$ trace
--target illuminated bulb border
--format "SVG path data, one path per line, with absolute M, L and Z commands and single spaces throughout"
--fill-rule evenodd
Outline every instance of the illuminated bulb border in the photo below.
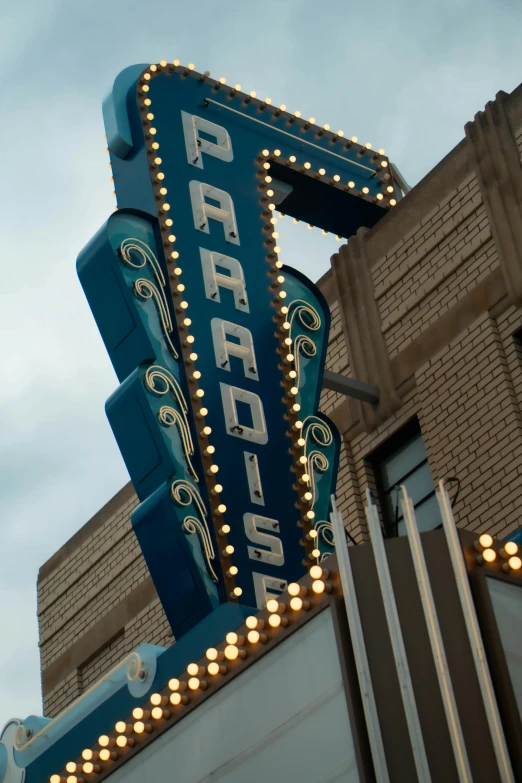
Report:
M 101 735 L 93 747 L 83 749 L 75 761 L 68 761 L 60 774 L 52 774 L 49 779 L 50 783 L 66 780 L 69 775 L 78 773 L 95 774 L 97 779 L 102 779 L 112 772 L 114 763 L 123 760 L 139 750 L 141 744 L 166 724 L 169 719 L 182 713 L 184 707 L 196 702 L 204 692 L 219 684 L 222 678 L 241 667 L 244 660 L 249 658 L 249 651 L 276 641 L 279 634 L 294 623 L 311 608 L 311 602 L 318 608 L 325 599 L 325 595 L 332 592 L 332 583 L 324 581 L 325 588 L 319 592 L 313 590 L 313 579 L 311 575 L 304 578 L 301 583 L 292 583 L 292 591 L 278 597 L 278 612 L 271 612 L 266 609 L 245 619 L 246 631 L 242 634 L 241 629 L 229 631 L 218 645 L 207 650 L 205 656 L 198 662 L 189 663 L 178 678 L 171 678 L 161 691 L 151 694 L 146 704 L 134 708 L 130 716 L 115 723 L 111 733 Z M 291 602 L 294 598 L 295 586 L 299 586 L 300 604 L 291 608 Z M 321 573 L 322 580 L 326 580 L 330 573 L 322 568 Z M 271 616 L 279 618 L 279 622 L 270 621 Z M 302 600 L 306 595 L 311 600 Z M 287 609 L 291 610 L 287 617 Z M 210 678 L 206 679 L 207 672 Z
M 176 240 L 174 223 L 168 198 L 168 185 L 164 174 L 161 170 L 161 149 L 154 123 L 152 100 L 148 94 L 148 82 L 164 68 L 170 68 L 164 60 L 158 65 L 154 65 L 138 79 L 137 93 L 153 188 L 157 204 L 157 215 L 161 231 L 170 287 L 178 329 L 181 337 L 181 348 L 183 360 L 194 369 L 188 374 L 193 376 L 198 359 L 191 359 L 194 354 L 197 358 L 197 345 L 184 322 L 190 315 L 186 286 L 179 281 L 183 271 L 180 262 L 180 255 L 175 246 Z M 210 512 L 212 517 L 227 596 L 236 601 L 241 595 L 240 588 L 236 585 L 235 573 L 231 573 L 230 568 L 233 564 L 229 554 L 224 555 L 227 545 L 226 534 L 222 533 L 218 537 L 218 530 L 222 530 L 224 521 L 223 512 L 217 510 L 222 504 L 220 500 L 221 490 L 216 493 L 216 487 L 221 484 L 215 481 L 216 476 L 211 469 L 214 463 L 214 453 L 210 454 L 201 448 L 204 465 L 204 475 L 209 493 Z M 201 433 L 205 426 L 205 418 L 208 413 L 207 408 L 201 405 L 204 391 L 199 385 L 200 376 L 190 378 L 192 400 L 198 404 L 198 408 L 192 407 L 196 422 L 197 430 Z M 180 68 L 183 75 L 188 75 L 195 67 L 190 65 L 185 70 L 176 60 L 173 69 Z
M 333 144 L 342 138 L 347 147 L 358 147 L 358 154 L 364 155 L 373 153 L 372 161 L 376 163 L 375 174 L 382 170 L 380 157 L 384 154 L 384 150 L 374 151 L 366 145 L 358 145 L 356 137 L 344 139 L 343 131 L 332 132 L 329 125 L 317 126 L 313 117 L 307 120 L 301 118 L 300 111 L 292 114 L 286 112 L 286 106 L 272 106 L 271 99 L 259 100 L 254 91 L 249 94 L 241 93 L 241 87 L 238 83 L 233 87 L 227 86 L 223 77 L 217 81 L 207 79 L 210 73 L 196 74 L 194 63 L 183 67 L 177 59 L 170 64 L 163 60 L 158 64 L 153 64 L 142 75 L 138 82 L 137 88 L 145 140 L 149 148 L 149 162 L 151 173 L 155 172 L 153 185 L 158 207 L 158 216 L 162 232 L 168 266 L 179 259 L 179 254 L 174 247 L 175 239 L 170 236 L 173 222 L 169 215 L 171 207 L 168 201 L 168 189 L 163 173 L 157 169 L 161 165 L 160 146 L 157 138 L 157 130 L 154 126 L 154 116 L 151 98 L 149 94 L 149 82 L 165 68 L 171 73 L 177 71 L 181 79 L 192 74 L 201 80 L 208 80 L 214 91 L 227 90 L 230 98 L 236 97 L 247 104 L 253 101 L 259 108 L 273 113 L 276 118 L 282 116 L 290 123 L 298 122 L 302 131 L 315 133 L 319 138 L 325 135 Z M 332 186 L 348 190 L 353 186 L 351 180 L 345 185 L 337 173 L 329 174 L 322 168 L 316 172 L 311 169 L 310 163 L 304 161 L 307 173 L 318 178 L 329 178 Z M 236 585 L 234 577 L 230 573 L 230 565 L 220 553 L 221 564 L 224 574 L 227 593 L 232 599 L 240 597 L 240 589 Z M 182 270 L 177 265 L 174 271 L 169 270 L 169 280 L 174 301 L 182 293 L 172 281 L 180 277 Z M 216 510 L 214 506 L 219 499 L 210 505 L 215 530 L 224 523 L 222 519 L 216 520 Z M 186 333 L 183 353 L 185 360 L 193 361 L 187 354 L 193 353 L 186 340 L 192 336 Z M 297 169 L 301 167 L 293 155 L 284 163 Z M 389 197 L 395 193 L 382 198 L 383 206 L 390 206 L 396 200 Z M 179 330 L 187 328 L 180 320 L 179 307 L 175 307 Z M 288 414 L 294 417 L 299 411 L 294 410 L 296 403 L 288 404 Z M 267 159 L 280 158 L 280 151 L 275 149 Z M 375 199 L 368 193 L 361 196 L 373 202 Z M 215 496 L 209 483 L 207 478 L 211 498 Z M 198 418 L 204 418 L 203 409 L 200 409 Z M 265 181 L 268 185 L 271 179 L 267 174 Z M 383 181 L 379 180 L 383 190 L 385 186 Z M 197 378 L 191 381 L 197 386 Z M 264 165 L 269 170 L 268 160 Z M 302 518 L 307 513 L 302 510 Z M 274 226 L 276 219 L 272 218 Z M 339 242 L 343 238 L 337 237 Z

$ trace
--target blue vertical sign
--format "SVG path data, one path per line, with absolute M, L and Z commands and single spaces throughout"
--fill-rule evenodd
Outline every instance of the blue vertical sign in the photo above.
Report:
M 119 208 L 79 257 L 78 273 L 121 384 L 106 406 L 107 414 L 141 503 L 132 516 L 134 529 L 175 635 L 179 636 L 220 602 L 230 600 L 258 607 L 304 574 L 310 561 L 324 559 L 333 549 L 327 511 L 337 472 L 339 437 L 333 425 L 318 410 L 330 321 L 329 309 L 319 290 L 301 274 L 283 266 L 279 259 L 276 208 L 348 237 L 359 225 L 375 223 L 394 199 L 385 157 L 226 86 L 179 64 L 136 67 L 121 72 L 103 109 Z

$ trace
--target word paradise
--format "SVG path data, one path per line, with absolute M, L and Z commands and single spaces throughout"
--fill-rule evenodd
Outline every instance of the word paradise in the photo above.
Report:
M 339 437 L 332 423 L 318 411 L 330 322 L 329 308 L 316 286 L 280 261 L 276 215 L 280 212 L 348 237 L 358 225 L 373 225 L 395 201 L 385 155 L 314 125 L 254 97 L 183 66 L 162 64 L 131 67 L 119 74 L 103 109 L 118 208 L 77 259 L 79 277 L 121 385 L 106 403 L 106 412 L 140 502 L 132 516 L 132 525 L 176 638 L 226 600 L 260 608 L 334 550 L 328 507 L 337 472 Z

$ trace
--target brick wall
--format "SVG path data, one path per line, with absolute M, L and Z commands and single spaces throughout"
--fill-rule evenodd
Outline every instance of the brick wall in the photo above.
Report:
M 522 350 L 512 336 L 522 325 L 522 310 L 513 299 L 498 243 L 499 227 L 492 230 L 485 195 L 468 148 L 463 142 L 364 238 L 381 325 L 381 336 L 387 351 L 399 401 L 395 412 L 368 425 L 360 414 L 360 404 L 324 389 L 320 408 L 333 418 L 343 437 L 337 486 L 338 503 L 347 528 L 357 541 L 368 540 L 364 514 L 366 489 L 376 490 L 370 455 L 413 416 L 419 419 L 434 480 L 457 475 L 462 485 L 455 511 L 458 524 L 477 531 L 488 530 L 502 536 L 520 525 L 522 450 Z M 143 641 L 169 646 L 173 639 L 130 525 L 130 513 L 138 501 L 128 487 L 112 501 L 67 544 L 42 568 L 37 591 L 45 715 L 53 716 Z M 319 283 L 331 307 L 332 319 L 326 368 L 349 377 L 352 371 L 340 307 L 341 295 L 328 275 Z M 522 155 L 522 95 L 516 93 L 511 112 L 515 143 Z M 118 610 L 121 621 L 114 624 L 108 613 Z M 82 654 L 82 639 L 91 640 Z

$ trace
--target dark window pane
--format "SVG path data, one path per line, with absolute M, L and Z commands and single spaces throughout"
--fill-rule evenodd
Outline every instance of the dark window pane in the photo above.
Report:
M 426 459 L 426 453 L 422 437 L 420 434 L 403 446 L 399 447 L 393 454 L 381 461 L 380 468 L 383 490 L 387 490 L 397 483 L 400 483 L 402 479 L 420 463 Z

